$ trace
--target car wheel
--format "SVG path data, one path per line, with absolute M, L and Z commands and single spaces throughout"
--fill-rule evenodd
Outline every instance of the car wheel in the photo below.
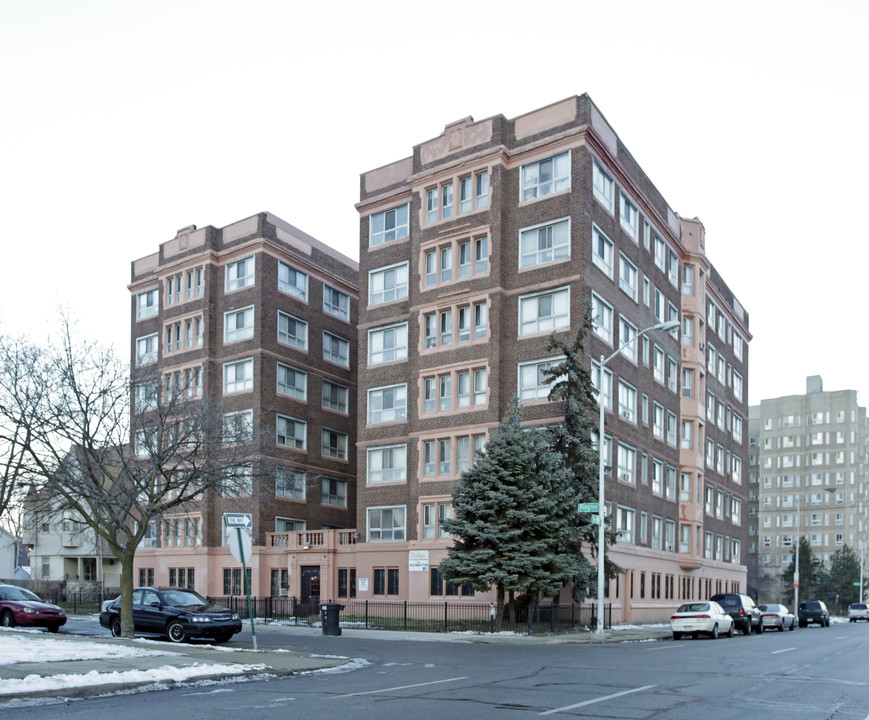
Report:
M 779 625 L 777 629 L 779 632 L 783 632 L 784 630 L 784 622 L 783 619 L 781 625 Z
M 186 639 L 186 635 L 183 624 L 178 621 L 173 621 L 168 624 L 166 631 L 166 635 L 171 642 L 178 643 L 182 642 Z
M 122 637 L 122 627 L 121 622 L 119 617 L 116 616 L 111 619 L 110 624 L 110 630 L 113 637 Z
M 795 624 L 796 623 L 792 622 L 789 628 L 790 631 L 794 631 L 795 629 Z
M 51 633 L 58 633 L 59 631 L 59 625 L 49 625 L 48 627 L 47 625 L 47 630 Z
M 713 626 L 712 632 L 711 630 L 710 634 L 710 638 L 713 639 L 717 639 L 719 636 L 719 627 L 717 623 Z
M 747 636 L 751 634 L 751 627 L 750 620 L 742 626 L 741 631 L 744 636 Z
M 693 639 L 698 639 L 699 637 L 699 632 L 692 632 L 691 635 Z
M 763 627 L 759 622 L 757 625 L 753 627 L 755 633 L 760 634 L 764 633 L 763 632 Z
M 13 613 L 8 610 L 3 613 L 2 618 L 2 625 L 5 627 L 16 627 L 16 622 Z
M 726 633 L 726 637 L 731 638 L 735 635 L 734 634 L 733 623 L 731 623 L 728 632 Z
M 800 621 L 799 623 L 799 627 L 802 628 L 806 628 L 808 624 L 807 622 Z

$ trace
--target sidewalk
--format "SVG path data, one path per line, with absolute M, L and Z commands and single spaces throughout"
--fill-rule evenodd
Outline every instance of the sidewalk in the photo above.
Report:
M 49 633 L 4 629 L 0 634 L 0 707 L 11 701 L 98 696 L 138 688 L 161 689 L 177 683 L 227 680 L 246 677 L 279 677 L 310 671 L 353 667 L 354 661 L 347 657 L 321 656 L 282 649 L 254 649 L 189 643 L 178 645 L 166 642 Z M 552 635 L 481 634 L 463 633 L 437 634 L 343 628 L 343 637 L 360 637 L 393 641 L 420 640 L 440 642 L 514 644 L 585 644 L 660 640 L 670 636 L 669 627 L 664 625 L 618 627 L 603 633 L 586 632 Z M 288 646 L 297 645 L 303 638 L 323 634 L 319 628 L 270 625 L 269 631 L 286 635 Z M 340 648 L 341 638 L 336 638 L 336 650 Z

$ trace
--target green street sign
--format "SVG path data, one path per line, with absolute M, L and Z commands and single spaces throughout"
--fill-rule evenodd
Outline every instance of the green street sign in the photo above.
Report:
M 854 582 L 853 584 L 854 586 L 858 586 L 859 587 L 861 583 L 859 582 Z
M 578 512 L 588 512 L 599 513 L 600 509 L 599 503 L 595 502 L 591 503 L 578 503 Z

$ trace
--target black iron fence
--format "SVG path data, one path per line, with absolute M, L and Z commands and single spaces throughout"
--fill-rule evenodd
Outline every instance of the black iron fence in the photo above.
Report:
M 340 599 L 340 625 L 345 628 L 354 628 L 435 632 L 495 632 L 494 605 L 478 603 L 392 601 Z M 546 632 L 558 633 L 597 627 L 597 603 L 577 604 L 540 603 L 517 608 L 517 616 L 514 622 L 510 622 L 505 612 L 500 630 L 525 633 Z M 251 614 L 257 619 L 284 624 L 316 626 L 320 620 L 320 598 L 303 601 L 295 597 L 251 597 Z M 246 620 L 250 618 L 247 600 L 244 596 L 209 597 L 212 602 L 231 608 Z M 604 627 L 611 627 L 612 605 L 604 605 Z

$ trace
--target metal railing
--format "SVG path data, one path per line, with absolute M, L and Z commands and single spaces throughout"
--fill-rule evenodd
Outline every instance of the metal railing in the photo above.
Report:
M 338 603 L 344 607 L 340 612 L 340 625 L 345 628 L 354 628 L 432 632 L 495 632 L 494 605 L 486 603 L 359 600 L 339 598 Z M 597 622 L 596 603 L 578 604 L 541 603 L 518 608 L 515 622 L 511 623 L 505 614 L 500 630 L 527 633 L 551 632 L 556 633 L 595 628 Z M 320 623 L 320 598 L 311 598 L 303 601 L 295 597 L 251 597 L 251 611 L 254 618 L 281 624 L 316 626 Z M 249 619 L 247 601 L 243 595 L 208 598 L 214 603 L 228 607 L 245 619 Z M 604 609 L 604 628 L 611 628 L 612 604 L 607 604 Z

